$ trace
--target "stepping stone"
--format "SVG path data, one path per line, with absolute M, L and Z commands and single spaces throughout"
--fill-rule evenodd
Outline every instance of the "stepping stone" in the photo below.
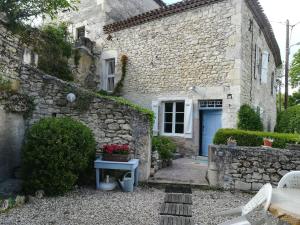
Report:
M 187 204 L 183 204 L 167 203 L 163 203 L 161 207 L 160 215 L 169 215 L 185 217 L 192 217 L 192 206 Z
M 193 218 L 185 217 L 169 216 L 162 216 L 160 217 L 160 221 L 159 225 L 193 225 L 194 223 L 192 219 Z
M 168 193 L 183 193 L 192 194 L 192 189 L 190 185 L 168 185 L 167 187 L 166 185 L 165 192 Z
M 167 193 L 169 194 L 166 194 L 164 202 L 167 203 L 173 203 L 184 204 L 188 204 L 192 205 L 192 196 L 189 194 L 172 193 Z

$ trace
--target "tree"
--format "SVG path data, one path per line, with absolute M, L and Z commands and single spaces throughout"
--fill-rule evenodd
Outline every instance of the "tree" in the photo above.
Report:
M 290 71 L 291 84 L 294 88 L 295 87 L 299 86 L 300 78 L 300 49 L 294 56 L 294 57 Z
M 289 100 L 288 104 L 289 102 L 289 107 L 296 106 L 294 105 L 299 105 L 300 103 L 300 88 L 298 91 L 292 94 L 292 96 L 289 96 Z
M 5 12 L 10 22 L 22 22 L 40 16 L 44 17 L 47 16 L 54 18 L 60 10 L 64 9 L 69 10 L 73 10 L 77 8 L 73 4 L 79 2 L 79 0 L 0 0 L 0 12 Z

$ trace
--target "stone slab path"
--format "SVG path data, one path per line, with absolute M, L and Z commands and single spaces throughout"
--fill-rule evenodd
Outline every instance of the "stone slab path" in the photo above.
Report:
M 166 192 L 165 199 L 164 197 L 164 202 L 161 207 L 160 214 L 160 224 L 158 225 L 193 225 L 192 212 L 192 193 L 191 186 L 168 185 L 170 186 L 166 186 L 165 192 Z
M 197 160 L 189 158 L 182 158 L 174 160 L 173 159 L 173 164 L 171 167 L 165 168 L 160 170 L 155 173 L 154 177 L 150 178 L 149 182 L 152 183 L 164 183 L 169 184 L 167 183 L 181 184 L 204 185 L 208 185 L 208 183 L 205 177 L 206 177 L 207 170 L 208 168 L 207 164 L 201 162 Z

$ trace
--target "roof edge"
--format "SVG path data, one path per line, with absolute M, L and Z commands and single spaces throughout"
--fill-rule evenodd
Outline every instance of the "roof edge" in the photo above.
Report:
M 166 3 L 162 0 L 154 0 L 156 3 L 162 7 L 166 7 Z
M 116 32 L 124 29 L 142 24 L 148 22 L 164 17 L 173 15 L 182 12 L 203 6 L 209 5 L 215 3 L 225 1 L 223 0 L 183 0 L 180 2 L 169 5 L 167 5 L 164 7 L 156 9 L 128 18 L 124 20 L 115 22 L 107 25 L 105 25 L 103 29 L 105 34 Z
M 265 14 L 263 9 L 261 5 L 258 0 L 245 0 L 246 3 L 254 16 L 255 19 L 263 33 L 266 41 L 268 45 L 274 56 L 275 63 L 278 68 L 282 63 L 280 49 L 277 41 L 274 34 L 273 29 L 269 20 Z

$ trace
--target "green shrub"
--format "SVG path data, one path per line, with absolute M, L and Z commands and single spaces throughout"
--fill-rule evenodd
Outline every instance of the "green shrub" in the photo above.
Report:
M 74 78 L 68 62 L 72 55 L 72 43 L 68 40 L 67 25 L 63 23 L 58 25 L 52 24 L 45 26 L 40 32 L 40 38 L 34 43 L 35 49 L 39 55 L 38 68 L 45 72 L 49 74 L 57 77 L 63 80 L 69 81 L 73 81 Z
M 40 121 L 32 126 L 27 133 L 23 150 L 22 159 L 22 171 L 24 183 L 23 185 L 25 193 L 32 193 L 38 190 L 44 190 L 47 195 L 57 195 L 62 194 L 71 189 L 78 180 L 80 176 L 84 176 L 88 169 L 92 166 L 92 162 L 95 154 L 96 143 L 92 131 L 82 123 L 67 117 L 62 118 L 48 118 L 40 120 Z
M 260 117 L 258 113 L 253 110 L 249 105 L 242 105 L 238 113 L 238 129 L 245 130 L 259 131 L 263 131 L 263 125 Z
M 161 136 L 157 136 L 152 138 L 152 151 L 158 151 L 160 158 L 164 160 L 172 159 L 173 155 L 176 151 L 176 145 L 170 138 Z
M 300 105 L 296 105 L 296 106 L 291 107 L 279 114 L 277 122 L 277 125 L 275 129 L 277 132 L 286 133 L 300 133 Z
M 227 139 L 231 137 L 237 141 L 237 145 L 240 146 L 259 146 L 263 145 L 263 138 L 270 138 L 274 140 L 273 145 L 273 147 L 278 148 L 286 148 L 286 145 L 290 143 L 291 144 L 300 142 L 300 135 L 290 134 L 276 133 L 268 132 L 264 132 L 248 131 L 232 129 L 222 129 L 218 130 L 214 137 L 214 144 L 227 144 Z

